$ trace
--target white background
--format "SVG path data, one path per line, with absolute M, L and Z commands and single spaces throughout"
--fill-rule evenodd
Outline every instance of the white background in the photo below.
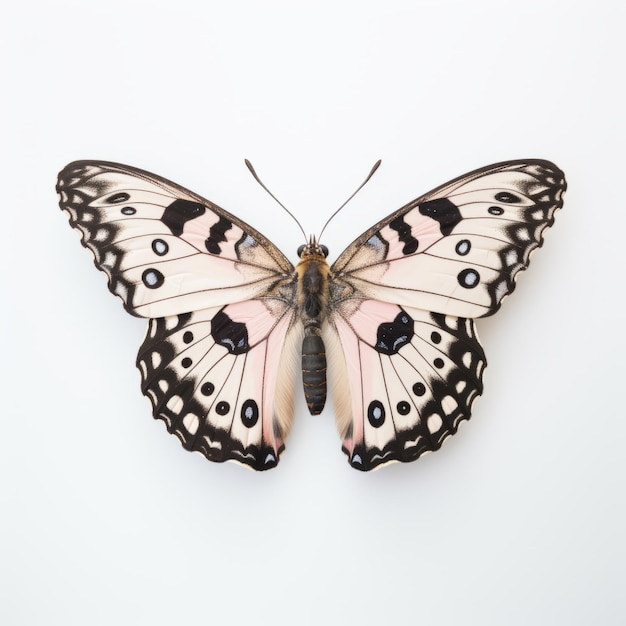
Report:
M 626 616 L 624 353 L 625 129 L 623 2 L 379 1 L 362 0 L 185 2 L 14 2 L 3 10 L 1 48 L 2 306 L 0 480 L 0 624 L 393 624 L 623 624 Z M 569 187 L 565 207 L 516 291 L 495 317 L 478 321 L 488 360 L 485 395 L 474 405 L 474 418 L 435 455 L 366 475 L 352 470 L 341 452 L 330 407 L 313 419 L 300 398 L 293 430 L 277 470 L 256 474 L 232 464 L 218 465 L 186 452 L 152 417 L 133 363 L 146 323 L 126 315 L 58 209 L 54 187 L 57 170 L 73 159 L 110 159 L 154 171 L 202 194 L 256 226 L 293 258 L 302 238 L 297 227 L 253 180 L 242 163 L 245 156 L 309 232 L 316 232 L 379 158 L 384 164 L 370 183 L 330 226 L 324 238 L 333 257 L 365 228 L 409 200 L 459 174 L 496 161 L 526 157 L 549 158 L 566 171 Z

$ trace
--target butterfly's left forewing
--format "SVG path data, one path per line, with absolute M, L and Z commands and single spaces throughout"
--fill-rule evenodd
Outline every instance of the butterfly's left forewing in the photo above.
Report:
M 109 289 L 122 300 L 129 313 L 144 317 L 162 317 L 253 298 L 267 292 L 292 275 L 294 268 L 279 250 L 256 230 L 218 206 L 171 182 L 139 169 L 108 162 L 79 161 L 68 165 L 59 175 L 57 187 L 61 207 L 68 215 L 72 226 L 80 233 L 82 244 L 93 253 L 95 266 L 107 275 Z
M 330 375 L 344 379 L 335 385 L 337 422 L 351 465 L 364 471 L 395 461 L 411 461 L 427 451 L 437 449 L 448 435 L 454 434 L 461 420 L 470 419 L 472 402 L 482 391 L 482 375 L 486 361 L 471 319 L 495 313 L 504 297 L 513 291 L 518 273 L 527 268 L 532 251 L 542 245 L 544 230 L 553 224 L 555 212 L 561 208 L 565 182 L 562 172 L 547 161 L 516 161 L 493 165 L 460 177 L 412 202 L 375 225 L 346 249 L 331 268 L 330 317 L 325 329 L 328 344 L 340 343 L 344 351 L 331 350 Z

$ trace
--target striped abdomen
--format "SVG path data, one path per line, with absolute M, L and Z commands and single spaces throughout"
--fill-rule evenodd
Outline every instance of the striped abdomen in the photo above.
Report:
M 302 375 L 304 392 L 307 405 L 311 414 L 314 415 L 320 414 L 324 407 L 326 399 L 326 360 L 325 347 L 322 338 L 318 333 L 320 326 L 316 327 L 312 326 L 305 326 L 305 334 L 302 347 Z
M 299 280 L 298 285 L 298 297 L 304 331 L 304 335 L 302 347 L 302 375 L 304 392 L 308 408 L 312 415 L 320 414 L 325 405 L 327 385 L 326 380 L 326 357 L 325 348 L 321 335 L 321 325 L 325 315 L 328 298 L 328 280 L 329 268 L 322 253 L 308 249 L 302 254 L 301 261 L 297 268 Z

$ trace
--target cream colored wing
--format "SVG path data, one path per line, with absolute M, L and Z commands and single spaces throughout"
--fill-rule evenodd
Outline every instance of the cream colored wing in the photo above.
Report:
M 109 289 L 123 300 L 126 309 L 134 315 L 145 317 L 164 317 L 250 299 L 272 290 L 277 283 L 290 277 L 295 269 L 282 253 L 256 230 L 216 205 L 167 180 L 135 168 L 108 162 L 80 161 L 69 164 L 60 174 L 57 186 L 61 207 L 68 215 L 72 226 L 80 232 L 83 245 L 93 252 L 95 265 L 107 275 Z
M 413 201 L 372 227 L 345 250 L 331 268 L 336 283 L 334 297 L 366 297 L 461 317 L 480 317 L 494 313 L 505 296 L 513 291 L 518 273 L 528 267 L 531 253 L 542 244 L 545 230 L 553 224 L 555 212 L 561 208 L 566 187 L 563 172 L 547 161 L 525 160 L 495 164 L 458 178 Z
M 235 461 L 259 471 L 276 467 L 293 419 L 293 396 L 298 368 L 302 333 L 300 324 L 294 324 L 294 311 L 289 305 L 258 299 L 180 315 L 151 320 L 145 340 L 139 351 L 137 364 L 142 376 L 142 391 L 152 401 L 154 417 L 165 422 L 170 433 L 176 434 L 186 449 L 200 452 L 213 462 Z
M 484 353 L 475 332 L 473 320 L 443 315 L 372 300 L 363 300 L 356 306 L 345 302 L 326 327 L 325 332 L 338 428 L 343 441 L 343 448 L 353 468 L 365 471 L 394 462 L 411 462 L 426 452 L 437 450 L 448 436 L 455 433 L 461 420 L 470 419 L 472 402 L 482 393 L 482 375 L 486 363 Z
M 495 313 L 505 296 L 513 291 L 518 273 L 527 268 L 531 253 L 542 244 L 545 230 L 553 224 L 555 212 L 561 208 L 566 185 L 563 174 L 554 164 L 536 159 L 495 164 L 456 179 L 411 202 L 372 227 L 345 250 L 331 268 L 330 313 L 324 339 L 329 347 L 329 373 L 334 382 L 338 428 L 352 467 L 367 471 L 391 462 L 414 460 L 425 452 L 438 449 L 447 436 L 455 433 L 460 422 L 470 418 L 472 403 L 482 391 L 482 375 L 486 362 L 471 319 Z
M 164 421 L 169 431 L 177 435 L 186 449 L 199 451 L 212 461 L 235 461 L 261 471 L 276 466 L 291 424 L 301 325 L 295 324 L 295 269 L 278 249 L 256 230 L 212 203 L 164 179 L 135 168 L 107 162 L 78 161 L 67 166 L 60 174 L 57 187 L 61 207 L 68 215 L 72 226 L 81 234 L 82 242 L 93 254 L 96 267 L 106 273 L 110 290 L 122 299 L 127 310 L 136 316 L 151 317 L 149 329 L 136 361 L 142 376 L 142 390 L 152 401 L 154 417 Z

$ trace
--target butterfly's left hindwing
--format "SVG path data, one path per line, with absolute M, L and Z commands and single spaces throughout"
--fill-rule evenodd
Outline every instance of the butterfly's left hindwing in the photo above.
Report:
M 301 340 L 300 326 L 293 326 L 293 312 L 282 301 L 256 300 L 169 317 L 150 320 L 146 337 L 139 351 L 137 364 L 142 376 L 142 389 L 152 402 L 154 417 L 163 420 L 170 432 L 177 435 L 186 449 L 201 452 L 210 460 L 220 462 L 232 460 L 259 470 L 270 469 L 276 465 L 291 424 L 293 412 L 293 393 L 298 360 L 294 346 Z

